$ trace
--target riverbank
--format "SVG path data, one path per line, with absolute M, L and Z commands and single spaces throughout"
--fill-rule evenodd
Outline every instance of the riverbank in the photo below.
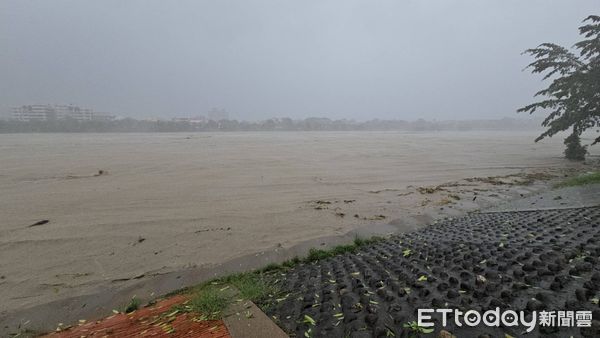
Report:
M 520 133 L 361 133 L 274 133 L 214 134 L 188 138 L 175 134 L 147 135 L 2 135 L 1 152 L 3 163 L 0 179 L 3 219 L 0 244 L 3 306 L 0 315 L 1 325 L 13 327 L 27 323 L 30 327 L 52 329 L 59 322 L 103 315 L 136 295 L 145 300 L 220 275 L 252 269 L 307 253 L 309 247 L 324 247 L 351 241 L 355 236 L 384 235 L 412 230 L 441 217 L 458 215 L 547 189 L 555 180 L 592 169 L 594 165 L 576 164 L 561 159 L 562 142 L 532 144 L 530 134 Z

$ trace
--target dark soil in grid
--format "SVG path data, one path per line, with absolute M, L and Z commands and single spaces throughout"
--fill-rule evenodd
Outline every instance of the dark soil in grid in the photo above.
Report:
M 406 337 L 415 335 L 402 325 L 416 320 L 418 308 L 450 308 L 485 311 L 498 307 L 503 310 L 524 310 L 530 317 L 533 310 L 592 310 L 594 319 L 592 328 L 551 328 L 538 326 L 529 336 L 570 337 L 600 337 L 600 308 L 598 304 L 600 293 L 600 207 L 472 214 L 459 219 L 449 219 L 428 226 L 418 231 L 395 236 L 364 247 L 354 254 L 344 254 L 312 263 L 302 264 L 286 271 L 273 273 L 269 278 L 280 286 L 281 292 L 260 306 L 291 336 L 334 337 Z M 454 326 L 452 320 L 445 329 L 460 337 L 488 337 L 523 336 L 524 327 L 487 328 L 482 325 L 476 328 Z M 435 326 L 436 332 L 427 336 L 435 336 L 442 328 L 439 322 Z M 315 323 L 306 322 L 305 315 L 313 319 Z

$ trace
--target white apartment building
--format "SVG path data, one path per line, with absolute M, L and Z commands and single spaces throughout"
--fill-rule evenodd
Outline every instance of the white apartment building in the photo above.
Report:
M 50 119 L 48 105 L 28 105 L 24 106 L 13 108 L 13 113 L 12 115 L 13 119 L 24 121 L 38 121 Z
M 94 113 L 92 109 L 83 108 L 73 105 L 48 105 L 50 104 L 43 105 L 36 104 L 32 105 L 25 105 L 13 108 L 12 118 L 17 120 L 24 121 L 43 121 L 55 119 L 61 119 L 72 118 L 81 121 L 90 120 L 94 120 Z M 103 116 L 108 115 L 105 113 L 100 114 Z

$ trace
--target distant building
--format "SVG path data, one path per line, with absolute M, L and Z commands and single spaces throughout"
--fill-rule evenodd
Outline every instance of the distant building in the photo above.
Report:
M 72 105 L 55 105 L 50 107 L 50 109 L 54 109 L 56 115 L 55 116 L 56 119 L 60 119 L 71 118 L 82 121 L 83 120 L 93 120 L 93 113 L 92 109 L 87 109 Z
M 228 120 L 229 118 L 229 113 L 224 109 L 213 108 L 209 111 L 208 116 L 209 120 L 216 121 L 224 120 Z
M 92 115 L 92 120 L 103 121 L 111 121 L 116 119 L 116 116 L 112 114 L 105 112 L 93 112 Z
M 24 121 L 44 121 L 55 117 L 55 111 L 48 108 L 50 107 L 46 105 L 24 105 L 24 106 L 13 108 L 12 118 L 17 120 Z
M 84 108 L 73 105 L 43 105 L 35 104 L 33 105 L 24 105 L 20 107 L 13 108 L 12 118 L 21 121 L 44 121 L 58 119 L 65 119 L 69 118 L 81 121 L 98 120 L 111 120 L 115 118 L 114 116 L 107 113 L 95 113 L 92 109 Z
M 172 121 L 177 122 L 186 122 L 192 124 L 203 124 L 207 122 L 207 118 L 204 116 L 199 115 L 201 116 L 189 117 L 178 117 L 172 118 Z

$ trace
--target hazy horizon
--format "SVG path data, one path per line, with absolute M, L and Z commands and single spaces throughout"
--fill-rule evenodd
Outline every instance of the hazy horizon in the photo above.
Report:
M 351 119 L 359 121 L 373 119 L 430 120 L 495 119 L 506 117 L 526 118 L 530 115 L 514 113 L 517 108 L 532 101 L 532 95 L 544 86 L 540 77 L 521 71 L 532 60 L 520 52 L 544 42 L 553 42 L 569 47 L 579 40 L 578 29 L 583 18 L 598 11 L 597 1 L 380 1 L 305 1 L 301 2 L 245 1 L 24 1 L 0 2 L 0 40 L 3 46 L 0 56 L 0 113 L 8 112 L 10 107 L 36 103 L 73 104 L 128 117 L 141 118 L 205 115 L 212 107 L 226 108 L 232 119 L 255 121 L 273 117 Z

